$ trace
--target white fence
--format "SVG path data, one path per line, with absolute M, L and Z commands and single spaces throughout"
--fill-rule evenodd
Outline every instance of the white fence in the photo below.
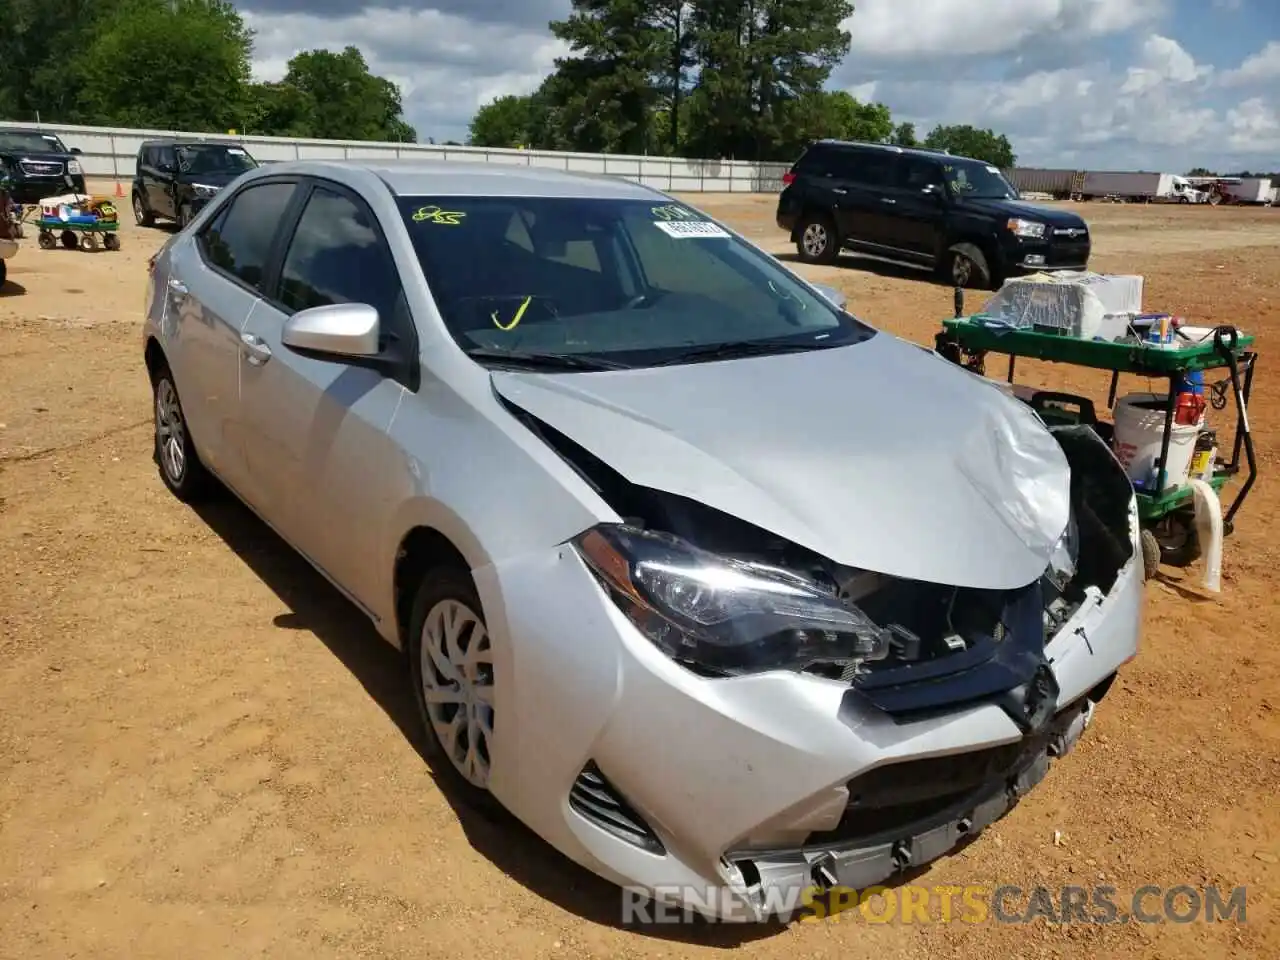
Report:
M 227 135 L 51 124 L 25 124 L 0 121 L 0 129 L 33 128 L 59 136 L 68 147 L 82 150 L 81 162 L 87 177 L 127 183 L 133 176 L 138 148 L 145 139 L 180 136 L 240 143 L 261 163 L 297 159 L 381 159 L 412 158 L 479 161 L 541 167 L 615 176 L 669 192 L 777 192 L 789 164 L 520 150 L 436 145 Z

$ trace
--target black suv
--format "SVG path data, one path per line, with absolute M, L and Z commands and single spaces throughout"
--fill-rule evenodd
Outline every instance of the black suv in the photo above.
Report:
M 824 140 L 811 144 L 783 180 L 776 218 L 779 227 L 789 232 L 803 262 L 833 264 L 842 249 L 908 264 L 933 268 L 944 281 L 958 286 L 997 289 L 1006 277 L 1045 270 L 1086 269 L 1090 254 L 1090 236 L 1086 222 L 1074 213 L 1020 202 L 1018 194 L 997 168 L 978 160 L 932 151 L 877 144 Z
M 0 176 L 6 174 L 10 184 L 8 188 L 12 202 L 22 205 L 35 205 L 43 198 L 71 193 L 84 194 L 86 190 L 84 173 L 79 160 L 80 150 L 76 148 L 69 149 L 56 135 L 43 130 L 6 128 L 0 131 Z
M 217 195 L 218 191 L 245 172 L 259 165 L 242 146 L 222 141 L 188 140 L 144 140 L 138 151 L 132 190 L 132 206 L 138 225 L 149 227 L 159 218 L 175 221 L 184 228 L 200 209 Z

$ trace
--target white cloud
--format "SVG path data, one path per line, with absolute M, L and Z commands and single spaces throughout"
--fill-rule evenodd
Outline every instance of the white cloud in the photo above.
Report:
M 956 57 L 1013 52 L 1032 41 L 1053 38 L 1063 41 L 1096 37 L 1122 32 L 1155 18 L 1165 9 L 1165 0 L 981 0 L 861 0 L 846 26 L 852 37 L 852 52 L 860 58 L 887 59 L 903 56 L 938 55 Z
M 898 122 L 912 121 L 922 135 L 936 123 L 971 123 L 1008 133 L 1024 163 L 1039 165 L 1183 170 L 1198 165 L 1227 169 L 1275 165 L 1280 40 L 1235 63 L 1201 63 L 1189 52 L 1183 17 L 1173 15 L 1176 0 L 858 0 L 850 22 L 852 52 L 833 74 L 832 85 L 862 100 L 886 102 Z M 268 80 L 282 77 L 289 58 L 302 49 L 359 46 L 373 70 L 401 84 L 408 118 L 423 138 L 462 139 L 476 108 L 502 94 L 531 92 L 567 50 L 546 30 L 546 20 L 568 14 L 568 0 L 239 0 L 249 25 L 256 30 L 255 74 Z M 1276 0 L 1246 0 L 1263 20 Z M 395 8 L 361 9 L 362 1 L 400 5 Z
M 1271 41 L 1259 52 L 1246 58 L 1238 68 L 1225 72 L 1220 79 L 1224 86 L 1243 86 L 1261 84 L 1280 80 L 1280 41 Z
M 254 76 L 260 80 L 277 80 L 285 76 L 287 61 L 301 50 L 320 48 L 339 51 L 349 44 L 360 48 L 372 71 L 400 85 L 409 122 L 418 127 L 420 137 L 462 137 L 477 108 L 500 95 L 531 92 L 553 68 L 555 58 L 568 50 L 543 27 L 488 21 L 474 21 L 457 14 L 402 8 L 398 9 L 364 9 L 351 15 L 323 18 L 304 13 L 243 13 L 246 22 L 255 32 Z

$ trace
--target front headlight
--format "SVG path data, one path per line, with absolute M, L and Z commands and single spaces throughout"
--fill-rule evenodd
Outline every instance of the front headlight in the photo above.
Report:
M 1046 228 L 1044 223 L 1017 218 L 1013 218 L 1007 221 L 1007 228 L 1017 237 L 1038 239 L 1044 237 Z
M 68 173 L 74 176 L 82 175 L 83 172 L 81 164 L 75 160 L 71 160 L 67 162 L 66 168 Z
M 205 198 L 211 198 L 217 194 L 220 188 L 216 186 L 198 184 L 194 184 L 193 187 L 198 197 Z
M 672 536 L 622 525 L 606 524 L 590 529 L 572 543 L 615 602 L 642 634 L 675 660 L 724 676 L 778 669 L 799 670 L 814 664 L 835 664 L 851 675 L 863 661 L 886 659 L 897 638 L 849 604 L 805 578 L 775 567 L 720 557 Z

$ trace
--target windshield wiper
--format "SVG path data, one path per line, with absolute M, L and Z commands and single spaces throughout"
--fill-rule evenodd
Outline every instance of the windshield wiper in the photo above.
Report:
M 631 365 L 584 355 L 531 353 L 516 351 L 509 351 L 486 348 L 470 348 L 465 351 L 469 357 L 478 361 L 487 361 L 505 363 L 530 369 L 547 370 L 599 371 L 606 370 L 633 369 Z
M 802 342 L 771 340 L 757 340 L 753 341 L 733 341 L 698 347 L 685 351 L 652 365 L 663 366 L 708 360 L 728 359 L 775 354 L 805 352 L 822 349 L 826 349 L 840 345 L 809 341 Z

